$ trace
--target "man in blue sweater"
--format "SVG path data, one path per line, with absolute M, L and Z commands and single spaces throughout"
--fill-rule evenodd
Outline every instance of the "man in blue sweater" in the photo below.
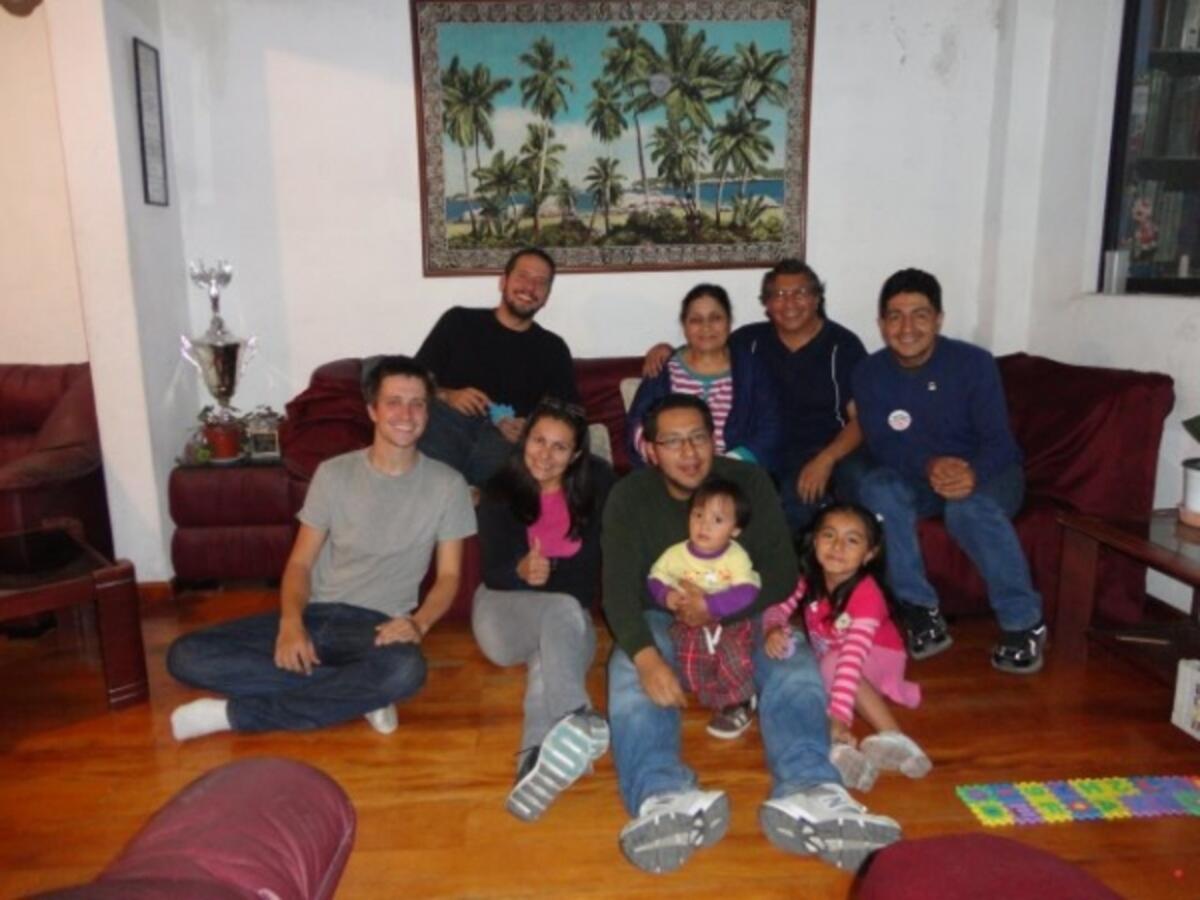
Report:
M 870 452 L 879 464 L 859 485 L 861 501 L 883 519 L 889 581 L 903 608 L 910 654 L 920 660 L 948 648 L 952 642 L 938 605 L 938 597 L 927 579 L 917 539 L 917 520 L 942 514 L 948 532 L 970 557 L 986 583 L 989 600 L 1003 632 L 992 653 L 992 665 L 1003 671 L 1027 675 L 1041 669 L 1046 635 L 1041 598 L 1032 585 L 1028 566 L 1011 521 L 1021 505 L 1025 488 L 1021 453 L 1010 431 L 1005 400 L 995 360 L 985 349 L 939 335 L 943 319 L 941 289 L 936 277 L 915 268 L 897 272 L 884 282 L 879 299 L 879 326 L 886 346 L 859 364 L 851 380 L 859 420 Z

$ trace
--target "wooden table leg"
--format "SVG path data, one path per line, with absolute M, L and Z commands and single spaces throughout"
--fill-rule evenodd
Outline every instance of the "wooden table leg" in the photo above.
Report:
M 1096 570 L 1098 541 L 1070 528 L 1064 528 L 1058 595 L 1058 604 L 1054 633 L 1055 656 L 1069 660 L 1081 660 L 1086 658 L 1087 642 L 1087 631 L 1090 626 L 1095 604 Z
M 109 706 L 115 709 L 148 700 L 148 683 L 141 624 L 140 610 L 134 568 L 129 562 L 119 561 L 113 566 L 94 572 L 96 615 Z

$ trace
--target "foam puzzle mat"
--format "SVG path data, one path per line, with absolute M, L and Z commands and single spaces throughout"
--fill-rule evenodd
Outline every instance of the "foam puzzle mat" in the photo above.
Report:
M 1012 782 L 963 785 L 956 788 L 957 795 L 985 827 L 992 827 L 1169 816 L 1200 816 L 1200 776 L 1079 778 L 1064 781 Z

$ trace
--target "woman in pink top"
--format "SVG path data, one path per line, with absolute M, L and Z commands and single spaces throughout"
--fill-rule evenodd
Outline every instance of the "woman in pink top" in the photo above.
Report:
M 920 686 L 905 679 L 906 654 L 903 639 L 891 618 L 883 585 L 884 560 L 881 525 L 868 510 L 852 504 L 838 504 L 822 510 L 806 538 L 801 564 L 803 576 L 795 592 L 786 601 L 771 608 L 763 615 L 767 655 L 780 658 L 791 655 L 794 640 L 788 622 L 801 600 L 809 641 L 818 658 L 830 699 L 831 757 L 849 787 L 868 790 L 880 770 L 897 770 L 913 778 L 922 777 L 932 768 L 928 756 L 899 726 L 886 701 L 914 708 L 920 703 Z M 851 730 L 856 710 L 876 732 L 857 744 Z
M 472 604 L 472 627 L 482 652 L 500 666 L 525 665 L 526 673 L 523 732 L 518 757 L 516 781 L 508 796 L 507 809 L 525 822 L 538 819 L 561 792 L 590 769 L 592 762 L 606 750 L 610 736 L 606 721 L 592 709 L 584 680 L 597 648 L 591 610 L 599 582 L 601 510 L 613 477 L 606 464 L 589 453 L 587 425 L 582 408 L 547 398 L 533 410 L 508 462 L 485 486 L 477 511 L 483 573 Z

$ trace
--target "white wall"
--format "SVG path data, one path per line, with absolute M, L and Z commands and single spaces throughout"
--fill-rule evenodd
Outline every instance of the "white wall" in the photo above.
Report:
M 1055 39 L 1057 64 L 1052 73 L 1048 118 L 1052 123 L 1041 171 L 1057 173 L 1040 194 L 1033 280 L 1037 297 L 1029 339 L 1029 351 L 1076 363 L 1164 372 L 1175 379 L 1176 407 L 1168 419 L 1161 444 L 1155 495 L 1155 507 L 1175 506 L 1182 498 L 1181 460 L 1200 453 L 1200 449 L 1181 427 L 1181 419 L 1200 412 L 1200 302 L 1195 298 L 1140 295 L 1107 296 L 1094 293 L 1099 262 L 1105 178 L 1116 83 L 1093 77 L 1085 63 L 1098 58 L 1104 71 L 1115 71 L 1120 42 L 1121 4 L 1116 0 L 1060 0 L 1059 26 Z M 1191 589 L 1151 572 L 1148 585 L 1152 593 L 1184 609 L 1190 605 Z
M 177 209 L 143 205 L 131 42 L 134 33 L 156 43 L 157 0 L 76 0 L 46 5 L 82 309 L 91 358 L 105 464 L 106 481 L 117 555 L 133 559 L 142 580 L 161 580 L 171 576 L 167 550 L 170 531 L 166 507 L 166 479 L 197 400 L 194 385 L 189 379 L 176 388 L 171 379 L 176 369 L 175 333 L 186 325 L 178 288 L 182 252 Z
M 228 323 L 241 335 L 259 334 L 261 348 L 239 391 L 238 405 L 281 404 L 303 387 L 313 367 L 329 359 L 387 350 L 413 350 L 440 313 L 450 305 L 495 302 L 494 278 L 422 278 L 418 173 L 410 25 L 407 4 L 389 0 L 262 2 L 215 0 L 163 4 L 166 76 L 169 86 L 186 255 L 231 258 L 236 271 L 224 310 Z M 876 1 L 820 4 L 815 34 L 808 256 L 830 285 L 830 310 L 875 345 L 874 296 L 883 278 L 900 265 L 920 264 L 939 272 L 954 303 L 947 328 L 955 334 L 974 335 L 979 277 L 999 20 L 993 3 L 936 0 L 916 5 Z M 677 302 L 701 278 L 717 278 L 732 290 L 742 322 L 762 316 L 756 297 L 760 271 L 562 276 L 541 322 L 562 333 L 579 356 L 640 353 L 654 341 L 677 337 Z M 208 314 L 199 292 L 192 292 L 192 329 L 202 331 Z
M 25 18 L 0 13 L 0 111 L 5 129 L 0 148 L 0 307 L 3 323 L 0 333 L 0 363 L 61 363 L 88 360 L 80 303 L 62 148 L 44 9 L 39 8 Z
M 412 351 L 442 310 L 455 303 L 491 304 L 497 295 L 494 278 L 423 279 L 409 13 L 402 0 L 291 0 L 106 0 L 109 132 L 112 170 L 119 172 L 129 295 L 118 318 L 138 358 L 109 370 L 126 398 L 144 398 L 143 422 L 122 421 L 117 467 L 151 480 L 129 530 L 138 535 L 139 565 L 163 572 L 165 471 L 201 398 L 173 348 L 179 331 L 202 332 L 209 318 L 205 299 L 186 281 L 185 259 L 227 257 L 236 269 L 222 309 L 231 328 L 262 343 L 235 399 L 242 409 L 263 401 L 279 407 L 303 388 L 313 367 L 333 358 L 390 350 Z M 819 3 L 815 28 L 807 255 L 829 284 L 829 312 L 877 347 L 874 302 L 881 279 L 899 266 L 918 265 L 938 273 L 947 291 L 947 333 L 979 341 L 999 352 L 1020 349 L 1102 364 L 1123 324 L 1104 300 L 1076 312 L 1096 270 L 1120 0 L 860 0 Z M 655 340 L 676 336 L 677 299 L 698 279 L 716 279 L 731 289 L 741 321 L 758 318 L 757 270 L 562 276 L 541 321 L 564 336 L 579 356 L 639 353 Z M 166 214 L 141 205 L 128 68 L 128 37 L 139 32 L 162 50 L 173 205 Z M 1186 301 L 1168 302 L 1170 326 L 1139 322 L 1151 343 L 1195 326 Z M 1133 365 L 1161 369 L 1161 354 L 1143 344 Z M 93 304 L 87 300 L 90 269 L 82 279 L 91 340 Z M 50 19 L 65 31 L 82 27 L 62 13 Z M 63 134 L 68 146 L 92 126 Z M 87 118 L 77 105 L 66 118 Z

